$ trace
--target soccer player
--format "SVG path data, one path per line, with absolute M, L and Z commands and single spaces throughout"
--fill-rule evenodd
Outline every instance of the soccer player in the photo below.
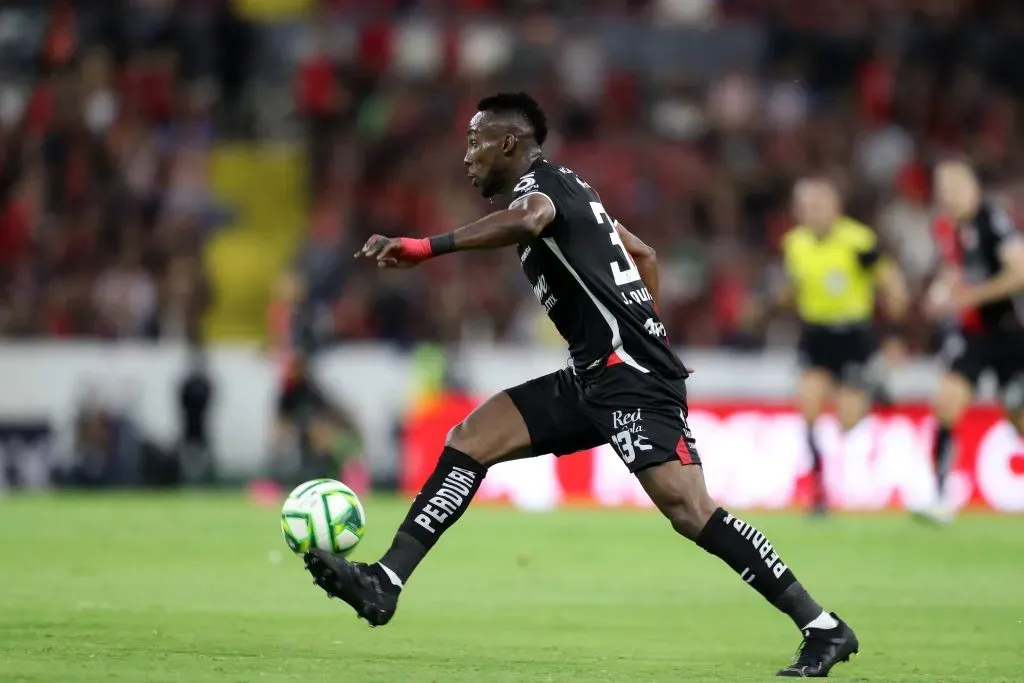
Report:
M 936 523 L 949 523 L 954 511 L 946 495 L 946 480 L 955 460 L 954 428 L 969 405 L 979 377 L 987 369 L 994 371 L 1007 418 L 1020 434 L 1024 435 L 1024 238 L 1006 212 L 994 201 L 984 195 L 973 168 L 960 161 L 946 161 L 937 166 L 935 172 L 935 192 L 938 206 L 947 223 L 935 226 L 944 265 L 927 295 L 926 311 L 932 319 L 945 323 L 948 329 L 940 354 L 945 366 L 934 403 L 937 425 L 933 448 L 937 494 L 935 503 L 918 514 Z
M 807 424 L 807 441 L 812 460 L 812 478 L 814 485 L 813 512 L 820 514 L 827 510 L 821 450 L 814 433 L 814 425 L 830 398 L 835 397 L 837 417 L 844 433 L 851 430 L 867 415 L 871 402 L 871 384 L 867 367 L 877 348 L 873 327 L 876 288 L 881 295 L 886 313 L 896 332 L 906 313 L 908 296 L 903 276 L 897 264 L 882 255 L 875 233 L 871 228 L 842 214 L 839 190 L 831 179 L 819 176 L 803 178 L 794 186 L 793 201 L 798 223 L 783 239 L 784 262 L 789 281 L 781 295 L 783 303 L 794 305 L 803 327 L 799 344 L 799 360 L 802 370 L 797 393 L 799 407 Z M 888 358 L 898 357 L 902 346 L 897 333 L 886 340 Z
M 792 619 L 805 636 L 797 660 L 778 675 L 824 677 L 838 661 L 845 661 L 859 648 L 856 636 L 848 626 L 813 600 L 763 533 L 713 503 L 706 490 L 696 444 L 687 423 L 686 370 L 669 345 L 655 306 L 659 286 L 654 251 L 609 216 L 596 192 L 574 172 L 545 160 L 541 147 L 547 135 L 546 117 L 536 102 L 526 94 L 499 94 L 482 100 L 469 125 L 465 166 L 473 185 L 487 198 L 502 197 L 506 207 L 454 231 L 426 239 L 371 237 L 360 253 L 383 267 L 408 267 L 449 252 L 514 246 L 537 299 L 568 343 L 573 365 L 492 396 L 452 429 L 436 466 L 400 526 L 387 553 L 375 564 L 352 563 L 339 556 L 314 550 L 306 554 L 306 567 L 320 587 L 343 600 L 372 625 L 385 625 L 393 616 L 402 587 L 439 538 L 461 518 L 490 467 L 500 462 L 550 453 L 561 456 L 609 442 L 677 532 L 723 560 L 750 586 Z

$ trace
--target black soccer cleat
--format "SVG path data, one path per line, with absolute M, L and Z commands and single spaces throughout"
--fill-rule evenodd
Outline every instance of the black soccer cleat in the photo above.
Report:
M 831 629 L 804 629 L 804 638 L 793 664 L 779 671 L 776 676 L 787 677 L 828 677 L 829 672 L 835 664 L 847 661 L 859 651 L 859 642 L 853 630 L 833 613 L 839 624 Z
M 371 627 L 386 625 L 393 616 L 397 608 L 398 590 L 387 590 L 392 588 L 384 572 L 375 566 L 351 562 L 340 556 L 318 549 L 310 549 L 304 556 L 306 570 L 313 576 L 315 584 L 322 588 L 331 598 L 338 597 L 351 606 L 360 618 L 365 619 Z

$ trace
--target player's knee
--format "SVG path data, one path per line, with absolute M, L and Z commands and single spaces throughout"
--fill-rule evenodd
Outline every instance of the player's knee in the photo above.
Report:
M 486 457 L 486 446 L 483 441 L 482 436 L 470 421 L 463 420 L 449 430 L 446 437 L 445 445 L 459 451 L 484 464 Z
M 797 406 L 803 417 L 810 422 L 816 421 L 823 411 L 823 405 L 824 401 L 822 397 L 815 393 L 802 393 L 797 396 Z
M 707 494 L 690 498 L 685 498 L 674 499 L 663 504 L 662 509 L 675 531 L 687 538 L 695 541 L 714 512 L 717 506 Z
M 862 395 L 859 393 L 852 393 L 842 397 L 838 402 L 837 409 L 837 418 L 841 428 L 844 432 L 848 432 L 855 428 L 865 417 L 868 412 L 868 399 L 866 394 Z
M 514 450 L 500 434 L 500 430 L 492 429 L 488 430 L 479 428 L 479 421 L 470 417 L 453 426 L 447 434 L 445 445 L 455 449 L 467 455 L 481 464 L 488 467 L 500 461 L 510 452 Z

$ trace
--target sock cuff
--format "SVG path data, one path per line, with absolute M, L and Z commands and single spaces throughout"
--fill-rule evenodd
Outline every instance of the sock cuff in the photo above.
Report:
M 481 475 L 485 475 L 488 468 L 462 451 L 446 445 L 443 449 L 438 462 L 465 469 Z
M 719 524 L 728 516 L 728 512 L 723 507 L 718 507 L 713 513 L 705 525 L 700 532 L 696 541 L 698 546 L 708 551 L 706 542 L 711 534 L 713 533 L 712 529 Z

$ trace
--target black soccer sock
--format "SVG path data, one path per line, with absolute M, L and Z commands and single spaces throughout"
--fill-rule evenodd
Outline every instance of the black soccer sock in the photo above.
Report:
M 814 422 L 808 422 L 806 435 L 807 443 L 812 460 L 811 474 L 813 487 L 812 498 L 813 505 L 825 505 L 823 461 L 822 456 L 814 432 Z
M 432 473 L 413 502 L 407 516 L 400 526 L 391 546 L 379 563 L 395 574 L 404 583 L 444 532 L 462 516 L 479 487 L 487 471 L 486 467 L 464 453 L 446 445 Z
M 818 481 L 822 477 L 823 463 L 821 453 L 818 447 L 814 432 L 814 426 L 813 422 L 808 422 L 806 434 L 807 443 L 812 460 L 812 474 Z
M 717 508 L 698 536 L 697 543 L 703 549 L 721 559 L 767 600 L 791 618 L 801 630 L 824 611 L 806 592 L 764 535 L 751 525 L 733 516 L 722 508 Z
M 937 489 L 940 498 L 944 495 L 947 476 L 952 468 L 955 452 L 955 444 L 951 428 L 940 424 L 936 430 L 933 446 L 933 458 Z

